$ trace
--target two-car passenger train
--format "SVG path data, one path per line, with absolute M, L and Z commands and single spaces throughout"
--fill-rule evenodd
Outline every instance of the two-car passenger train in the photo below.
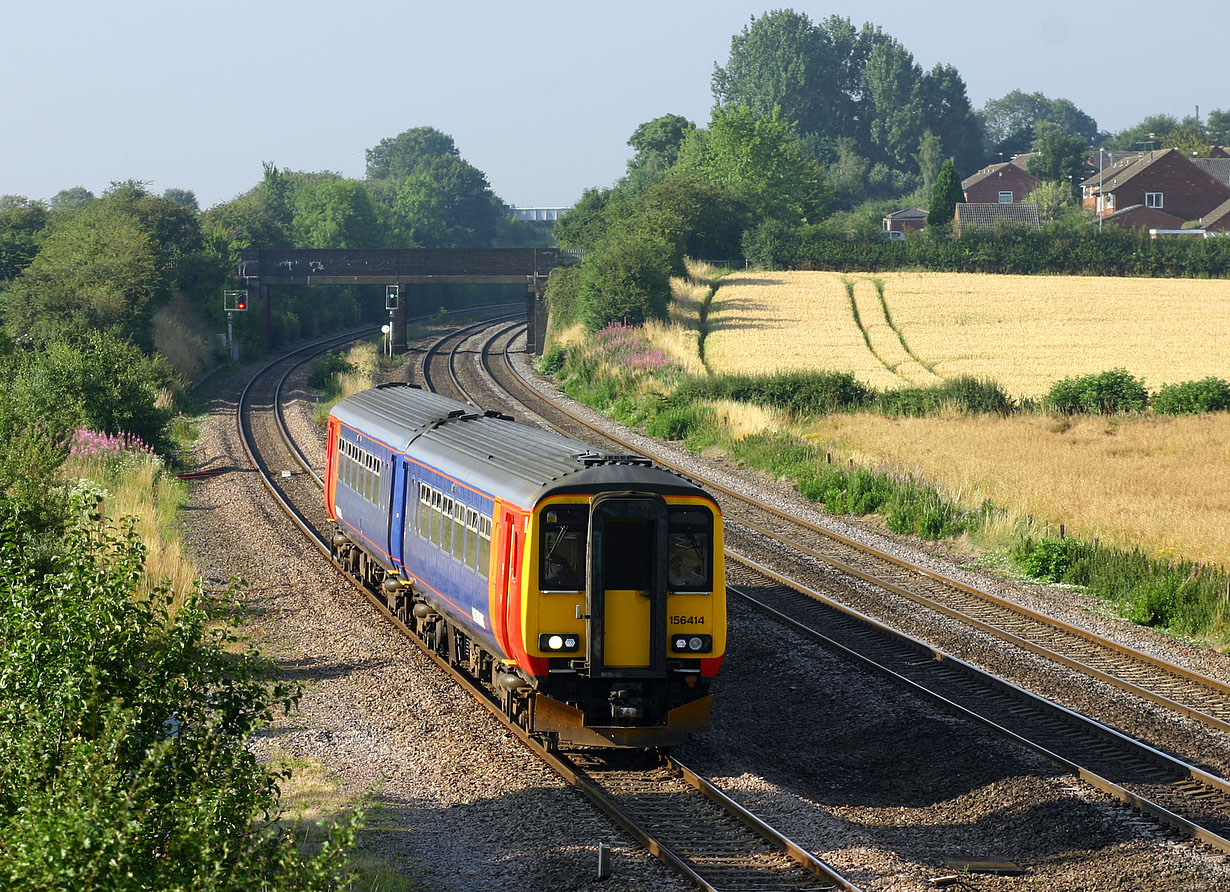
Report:
M 328 418 L 325 499 L 335 527 L 334 555 L 342 566 L 382 594 L 390 610 L 446 659 L 497 690 L 504 710 L 528 731 L 552 743 L 637 747 L 671 746 L 710 726 L 710 685 L 724 656 L 726 631 L 722 517 L 716 502 L 698 486 L 639 457 L 603 453 L 581 443 L 408 385 L 383 385 L 340 401 Z

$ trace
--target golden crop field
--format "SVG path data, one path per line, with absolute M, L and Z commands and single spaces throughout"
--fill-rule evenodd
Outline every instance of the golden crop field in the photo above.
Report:
M 1045 415 L 891 418 L 870 413 L 836 414 L 809 422 L 805 436 L 817 444 L 851 455 L 860 465 L 914 474 L 934 483 L 948 496 L 974 506 L 985 498 L 1021 517 L 1030 516 L 1056 534 L 1059 523 L 1067 524 L 1067 533 L 1128 549 L 1139 546 L 1154 557 L 1172 555 L 1230 566 L 1230 413 L 1215 413 L 1203 416 L 1058 419 Z
M 1040 397 L 1060 378 L 1123 367 L 1155 391 L 1164 384 L 1211 376 L 1230 377 L 1230 281 L 1211 280 L 927 273 L 844 274 L 823 272 L 740 273 L 724 279 L 712 302 L 705 356 L 711 371 L 760 373 L 806 369 L 845 370 L 878 389 L 911 386 L 965 374 L 994 379 L 1013 397 Z M 882 300 L 875 282 L 882 282 Z

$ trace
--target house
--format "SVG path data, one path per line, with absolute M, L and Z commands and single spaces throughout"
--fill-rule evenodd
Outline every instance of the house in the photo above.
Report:
M 967 203 L 993 203 L 1010 204 L 1020 202 L 1040 184 L 1039 180 L 1013 161 L 989 165 L 961 182 Z
M 1127 227 L 1166 230 L 1177 230 L 1182 228 L 1184 220 L 1164 211 L 1138 204 L 1118 210 L 1101 218 L 1103 222 Z
M 1208 232 L 1230 232 L 1230 199 L 1220 205 L 1198 219 L 1201 228 Z
M 1128 225 L 1140 225 L 1129 220 L 1141 219 L 1143 214 L 1117 215 L 1116 211 L 1126 211 L 1139 205 L 1182 221 L 1195 220 L 1230 199 L 1230 184 L 1222 181 L 1176 149 L 1166 149 L 1145 153 L 1137 158 L 1127 158 L 1094 174 L 1081 184 L 1083 205 L 1093 209 L 1103 220 Z M 1205 161 L 1212 171 L 1219 172 L 1220 159 L 1196 159 Z M 1230 180 L 1230 169 L 1224 173 Z
M 967 202 L 955 204 L 954 233 L 959 237 L 968 229 L 976 227 L 993 227 L 997 225 L 1025 225 L 1035 229 L 1041 228 L 1041 221 L 1038 205 L 1030 203 L 974 203 Z
M 919 208 L 907 208 L 891 213 L 883 218 L 883 226 L 885 231 L 893 232 L 920 231 L 925 227 L 928 210 Z

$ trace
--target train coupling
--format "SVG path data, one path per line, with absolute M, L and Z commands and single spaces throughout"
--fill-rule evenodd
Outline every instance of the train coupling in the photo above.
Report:
M 630 687 L 621 689 L 613 689 L 609 696 L 612 718 L 639 719 L 644 716 L 644 708 L 640 689 Z

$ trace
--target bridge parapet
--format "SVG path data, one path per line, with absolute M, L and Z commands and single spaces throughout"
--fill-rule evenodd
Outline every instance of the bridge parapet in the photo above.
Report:
M 261 249 L 245 254 L 239 265 L 239 276 L 260 285 L 301 284 L 495 284 L 524 283 L 529 278 L 544 278 L 553 269 L 568 262 L 561 251 L 554 249 L 397 249 L 375 250 L 351 249 Z

